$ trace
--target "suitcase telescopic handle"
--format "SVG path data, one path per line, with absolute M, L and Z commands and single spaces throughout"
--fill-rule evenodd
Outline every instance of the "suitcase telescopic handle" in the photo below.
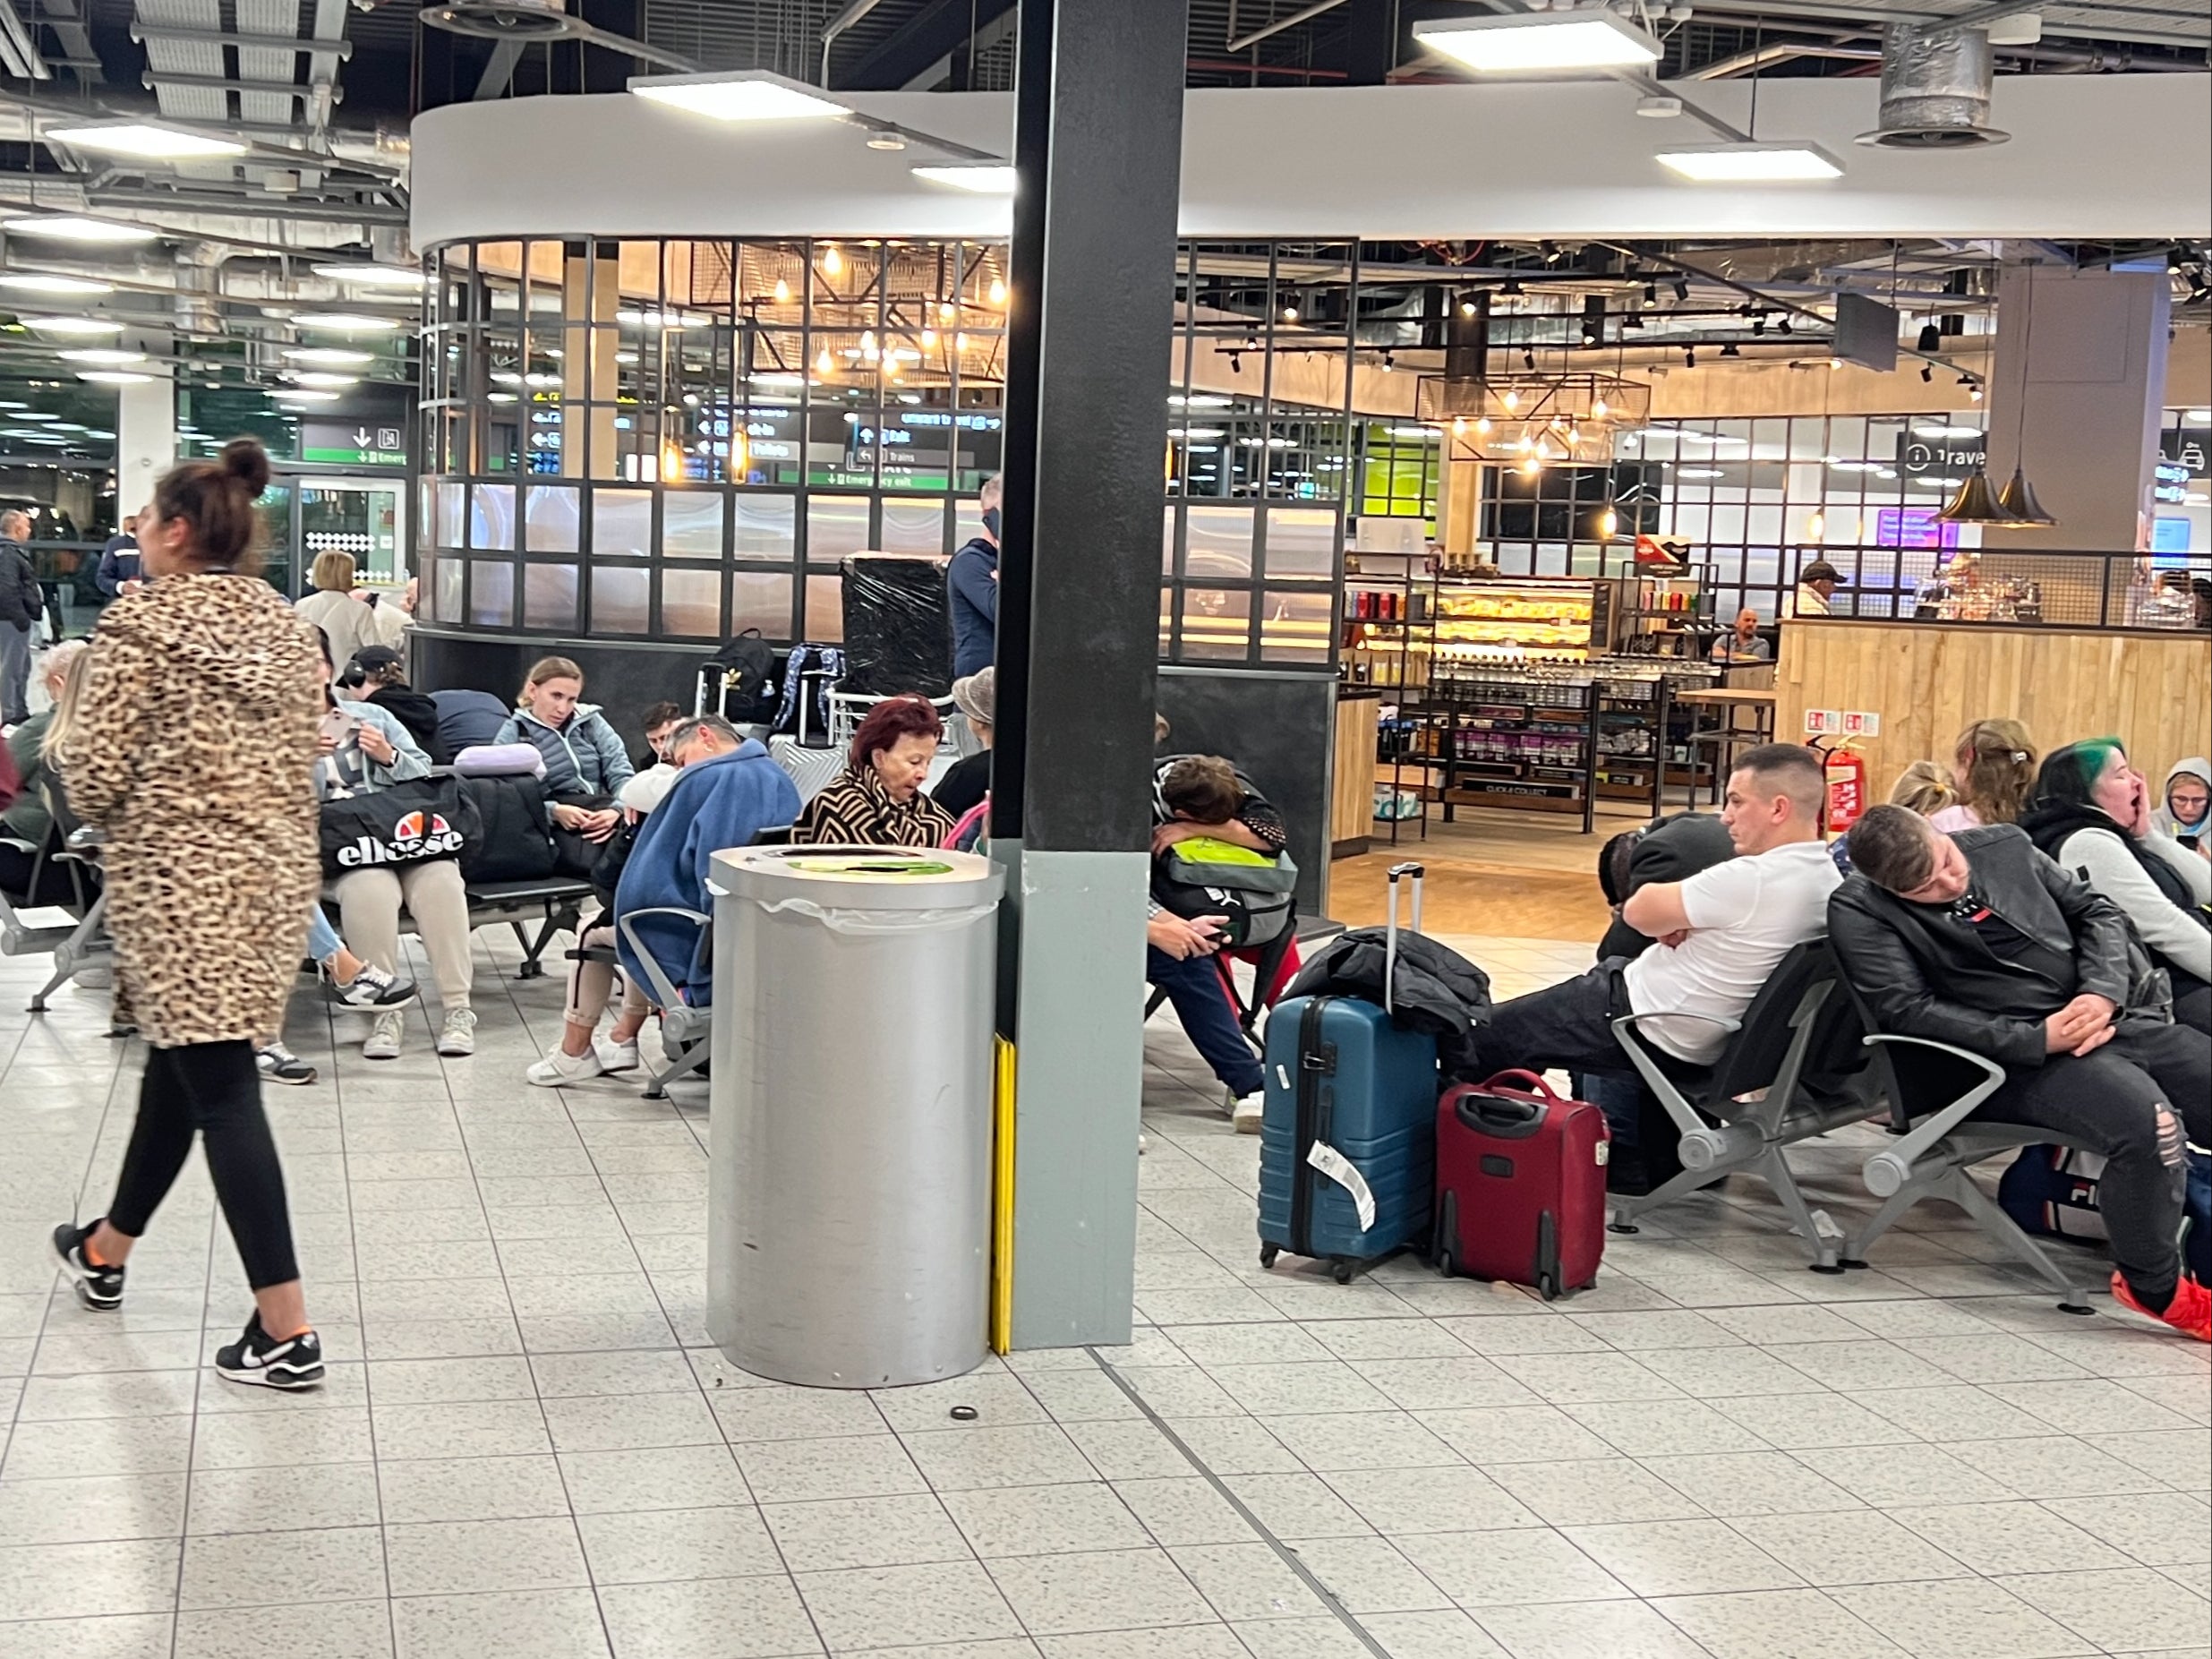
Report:
M 1407 861 L 1391 867 L 1387 870 L 1388 907 L 1386 932 L 1386 957 L 1383 991 L 1386 1013 L 1394 1013 L 1395 972 L 1397 952 L 1398 914 L 1401 880 L 1411 879 L 1411 928 L 1418 934 L 1422 924 L 1422 896 L 1426 868 L 1418 861 Z

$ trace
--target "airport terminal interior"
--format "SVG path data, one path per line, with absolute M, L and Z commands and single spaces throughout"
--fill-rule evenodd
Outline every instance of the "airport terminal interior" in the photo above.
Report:
M 0 0 L 0 1659 L 2203 1659 L 2212 1630 L 2212 19 L 2185 0 Z

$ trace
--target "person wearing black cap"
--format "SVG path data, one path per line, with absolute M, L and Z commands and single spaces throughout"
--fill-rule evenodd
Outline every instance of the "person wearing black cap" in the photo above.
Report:
M 1840 574 L 1834 566 L 1823 560 L 1816 560 L 1801 569 L 1795 591 L 1792 615 L 1798 618 L 1827 616 L 1830 612 L 1830 599 L 1840 584 Z
M 952 765 L 931 791 L 932 798 L 959 818 L 984 800 L 990 784 L 995 714 L 995 667 L 988 666 L 952 682 L 951 696 L 982 748 Z
M 364 646 L 353 655 L 345 680 L 358 681 L 360 699 L 384 709 L 402 723 L 435 765 L 451 765 L 452 757 L 439 733 L 438 710 L 432 697 L 408 686 L 403 660 L 397 650 L 383 646 Z

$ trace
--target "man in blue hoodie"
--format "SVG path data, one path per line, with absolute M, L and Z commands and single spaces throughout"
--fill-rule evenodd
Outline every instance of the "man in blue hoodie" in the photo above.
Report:
M 796 787 L 759 743 L 741 737 L 728 722 L 703 714 L 680 723 L 670 736 L 670 754 L 680 771 L 667 796 L 644 822 L 616 889 L 615 915 L 664 906 L 712 913 L 707 884 L 714 852 L 747 846 L 759 830 L 793 823 L 802 806 Z M 708 1006 L 712 998 L 712 951 L 707 931 L 672 916 L 640 918 L 635 929 L 662 971 L 694 1007 Z M 621 929 L 618 946 L 625 973 L 649 987 L 627 933 Z
M 1001 482 L 995 475 L 984 483 L 979 496 L 982 526 L 978 533 L 954 553 L 947 569 L 948 597 L 953 639 L 953 678 L 965 678 L 994 665 L 998 578 Z

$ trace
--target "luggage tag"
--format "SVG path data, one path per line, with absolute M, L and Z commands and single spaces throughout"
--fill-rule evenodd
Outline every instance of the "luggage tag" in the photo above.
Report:
M 1368 1182 L 1352 1161 L 1331 1145 L 1317 1140 L 1311 1145 L 1306 1159 L 1308 1164 L 1345 1188 L 1354 1201 L 1362 1231 L 1371 1230 L 1375 1224 L 1377 1210 L 1376 1201 Z

